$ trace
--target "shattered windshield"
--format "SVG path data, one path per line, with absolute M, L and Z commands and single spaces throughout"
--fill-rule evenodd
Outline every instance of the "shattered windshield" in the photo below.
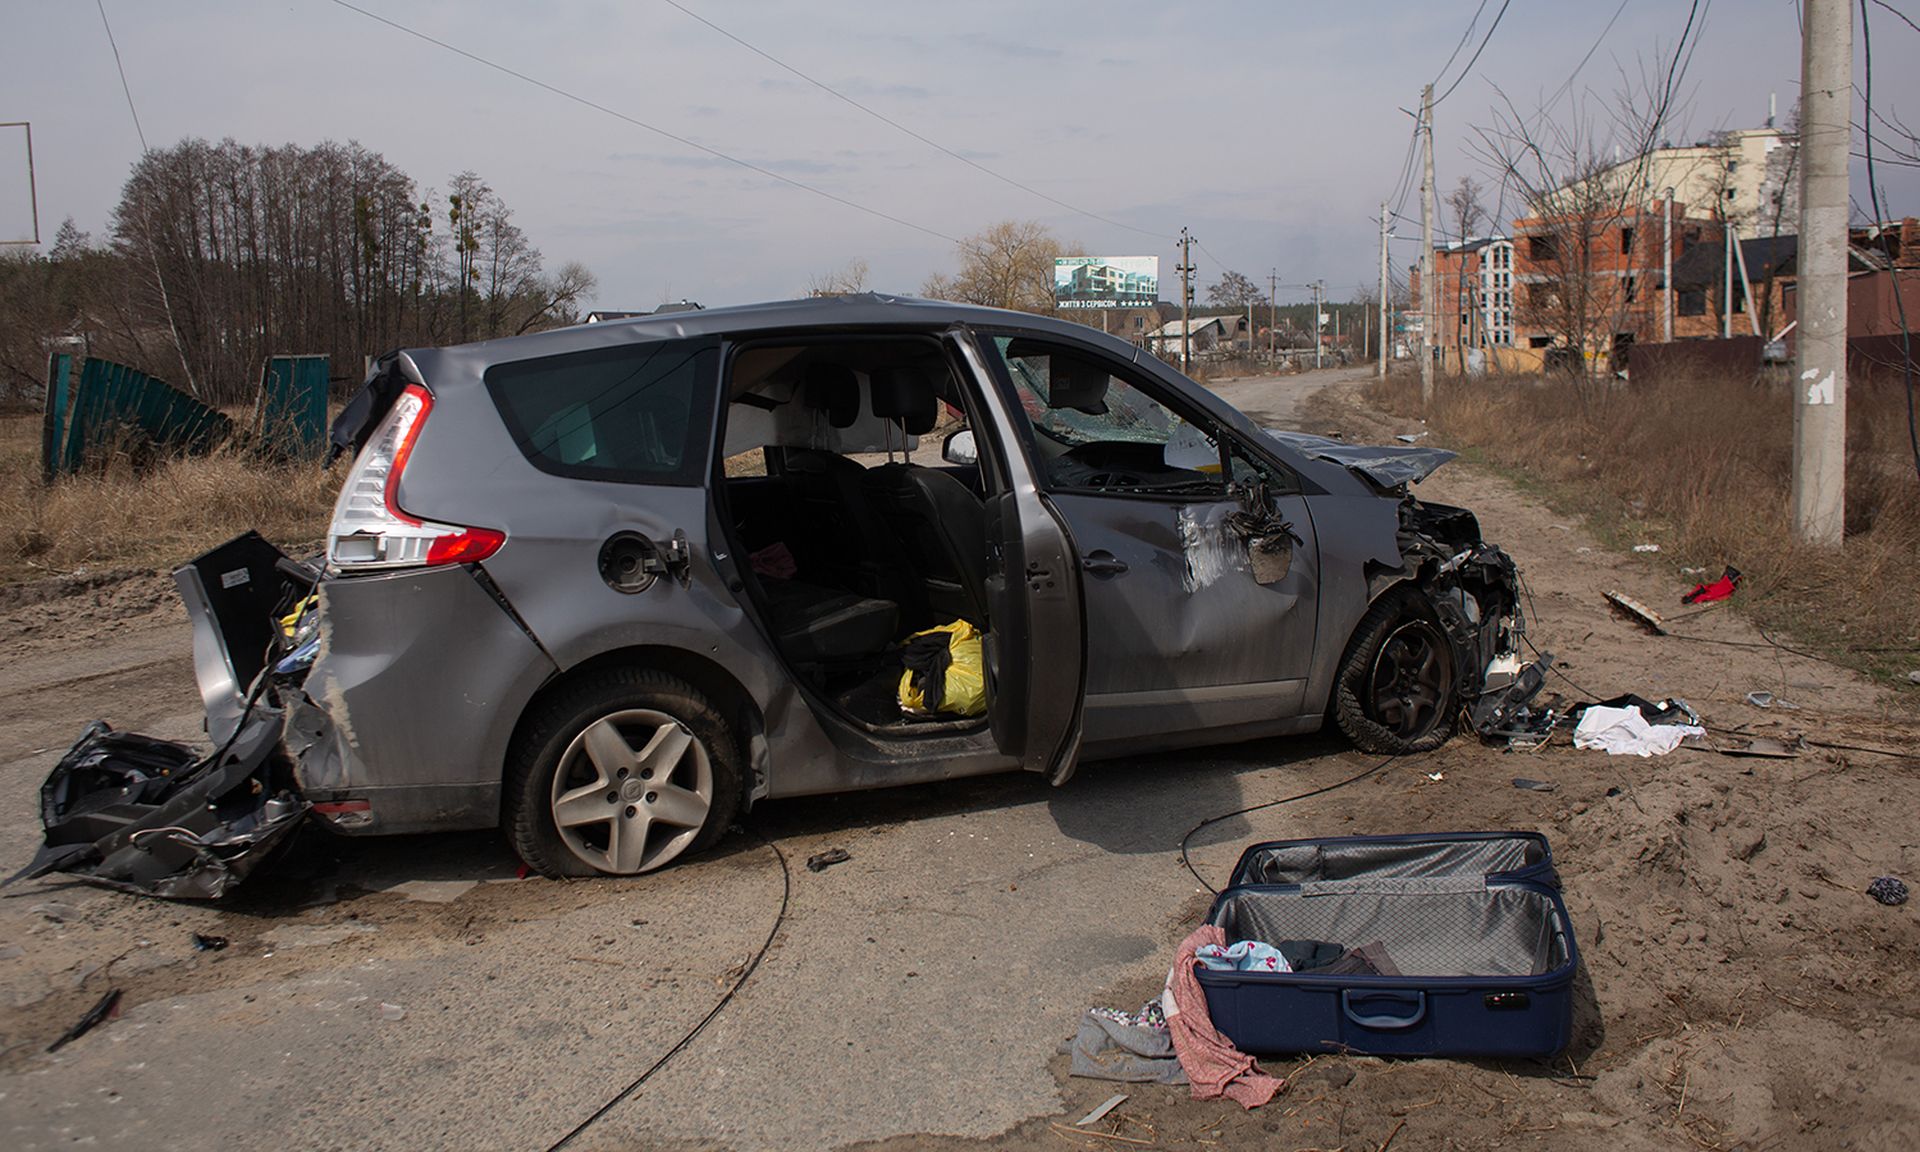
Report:
M 1032 427 L 1060 443 L 1076 446 L 1103 440 L 1163 444 L 1173 438 L 1174 424 L 1167 411 L 1117 377 L 1108 376 L 1103 396 L 1104 412 L 1096 415 L 1075 407 L 1052 407 L 1051 358 L 1048 354 L 1009 355 L 1004 358 Z M 997 340 L 1004 347 L 1008 341 Z

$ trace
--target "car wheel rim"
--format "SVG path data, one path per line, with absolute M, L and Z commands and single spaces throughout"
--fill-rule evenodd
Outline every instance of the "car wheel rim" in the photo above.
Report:
M 561 840 L 577 858 L 603 873 L 636 874 L 658 869 L 683 853 L 707 822 L 713 799 L 713 769 L 705 746 L 684 724 L 669 714 L 647 709 L 630 709 L 611 713 L 587 725 L 568 745 L 554 774 L 551 789 L 551 815 Z
M 1374 660 L 1370 681 L 1369 710 L 1372 718 L 1402 740 L 1417 740 L 1437 726 L 1450 702 L 1452 676 L 1443 638 L 1430 621 L 1410 620 L 1398 625 L 1383 642 Z

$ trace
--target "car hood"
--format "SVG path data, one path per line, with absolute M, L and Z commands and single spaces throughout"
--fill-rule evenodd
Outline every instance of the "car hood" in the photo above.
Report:
M 1384 489 L 1393 489 L 1423 480 L 1458 454 L 1444 449 L 1397 445 L 1392 446 L 1351 444 L 1321 436 L 1266 427 L 1263 432 L 1283 445 L 1307 457 L 1340 465 Z

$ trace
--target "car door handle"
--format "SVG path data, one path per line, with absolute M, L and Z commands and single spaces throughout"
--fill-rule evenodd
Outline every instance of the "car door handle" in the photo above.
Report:
M 1128 565 L 1110 553 L 1099 549 L 1083 558 L 1082 565 L 1085 570 L 1094 575 L 1104 577 L 1116 576 L 1128 571 Z

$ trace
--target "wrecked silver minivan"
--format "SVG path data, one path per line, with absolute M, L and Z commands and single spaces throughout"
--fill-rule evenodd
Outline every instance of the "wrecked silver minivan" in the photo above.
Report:
M 1316 730 L 1330 718 L 1360 747 L 1389 755 L 1433 748 L 1512 691 L 1523 626 L 1513 565 L 1464 510 L 1421 502 L 1408 489 L 1451 455 L 1423 447 L 1365 448 L 1263 431 L 1214 395 L 1131 345 L 1065 321 L 938 302 L 862 295 L 642 318 L 383 357 L 333 430 L 336 448 L 353 456 L 322 557 L 296 562 L 250 533 L 176 573 L 190 616 L 213 757 L 91 730 L 49 780 L 41 867 L 168 895 L 217 895 L 306 817 L 350 835 L 502 827 L 520 858 L 546 876 L 644 873 L 715 842 L 745 808 L 761 800 L 1026 769 L 1063 784 L 1083 760 Z M 943 692 L 973 674 L 979 692 Z

